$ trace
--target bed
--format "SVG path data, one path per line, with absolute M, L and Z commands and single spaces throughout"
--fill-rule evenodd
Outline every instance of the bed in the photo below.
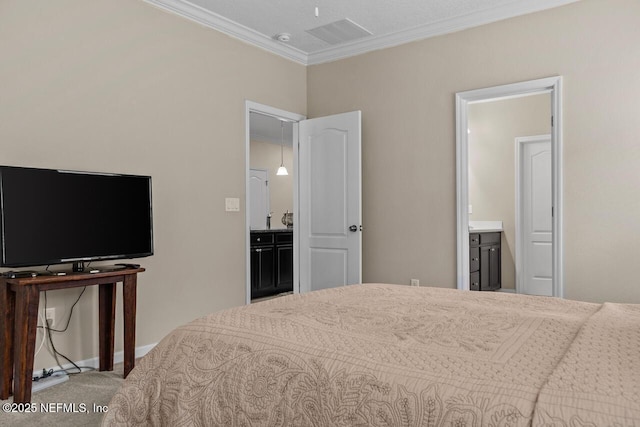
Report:
M 102 425 L 301 426 L 625 426 L 640 426 L 640 305 L 620 304 L 596 304 L 551 298 L 499 293 L 465 292 L 450 289 L 422 288 L 384 284 L 363 284 L 287 296 L 212 314 L 175 329 L 139 362 L 112 400 Z

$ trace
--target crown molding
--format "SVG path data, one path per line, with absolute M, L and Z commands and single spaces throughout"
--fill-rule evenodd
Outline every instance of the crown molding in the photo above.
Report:
M 411 28 L 387 35 L 375 36 L 308 54 L 307 65 L 321 64 L 373 51 L 396 46 L 412 42 L 484 25 L 494 22 L 573 3 L 581 0 L 541 0 L 536 2 L 520 3 L 513 3 L 474 13 L 444 20 Z
M 239 24 L 229 19 L 184 0 L 143 0 L 145 2 L 210 28 L 217 30 L 230 36 L 278 55 L 303 65 L 307 65 L 308 56 L 305 52 L 287 45 L 285 45 L 252 29 Z
M 213 12 L 209 11 L 186 0 L 142 0 L 148 3 L 160 8 L 224 33 L 230 36 L 278 55 L 303 65 L 314 65 L 333 61 L 411 42 L 458 31 L 522 15 L 569 4 L 581 0 L 539 0 L 522 3 L 512 3 L 474 13 L 419 26 L 387 35 L 375 36 L 334 47 L 330 47 L 310 54 L 280 42 Z

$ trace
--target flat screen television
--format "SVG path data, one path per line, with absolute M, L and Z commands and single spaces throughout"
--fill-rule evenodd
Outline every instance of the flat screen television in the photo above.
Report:
M 0 222 L 1 242 L 0 267 L 23 267 L 67 263 L 74 263 L 74 271 L 81 270 L 84 262 L 99 260 L 112 260 L 145 257 L 153 254 L 152 184 L 149 176 L 86 172 L 6 166 L 0 166 Z

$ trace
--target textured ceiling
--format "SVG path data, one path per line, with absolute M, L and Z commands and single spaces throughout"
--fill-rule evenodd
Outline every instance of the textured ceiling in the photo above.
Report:
M 418 39 L 472 27 L 495 21 L 571 3 L 579 0 L 144 0 L 160 7 L 217 29 L 254 44 L 305 64 L 324 62 Z M 359 39 L 336 44 L 326 42 L 308 32 L 314 28 L 334 23 L 347 19 L 371 33 Z M 290 33 L 290 40 L 286 44 L 276 40 L 276 34 Z M 315 10 L 317 6 L 319 14 L 316 18 Z

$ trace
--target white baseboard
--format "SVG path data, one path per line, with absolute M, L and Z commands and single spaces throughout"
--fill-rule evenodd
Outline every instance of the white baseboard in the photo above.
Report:
M 75 362 L 76 365 L 80 367 L 88 367 L 96 369 L 99 369 L 99 357 L 92 358 Z M 152 349 L 158 344 L 154 343 L 148 345 L 135 348 L 135 358 L 139 358 L 144 356 Z M 124 351 L 114 352 L 114 364 L 121 363 L 124 361 Z M 75 369 L 73 364 L 69 363 L 61 365 L 64 370 L 71 369 Z M 46 371 L 51 370 L 56 371 L 60 370 L 60 366 L 55 366 L 50 368 Z M 42 370 L 34 370 L 34 375 L 37 376 Z

